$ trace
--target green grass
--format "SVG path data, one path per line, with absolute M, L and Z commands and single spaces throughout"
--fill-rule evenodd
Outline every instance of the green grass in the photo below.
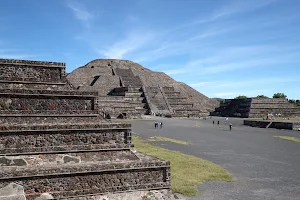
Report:
M 275 138 L 279 138 L 284 140 L 293 141 L 291 142 L 296 142 L 300 143 L 300 138 L 291 137 L 287 136 L 272 136 Z
M 198 193 L 196 186 L 207 181 L 232 181 L 231 177 L 227 171 L 221 167 L 209 161 L 192 156 L 183 154 L 179 152 L 175 151 L 168 150 L 163 148 L 151 145 L 147 143 L 139 137 L 133 137 L 133 142 L 137 151 L 165 160 L 169 160 L 171 163 L 171 183 L 172 191 L 188 196 L 196 196 Z
M 184 145 L 188 145 L 191 143 L 183 141 L 170 138 L 163 137 L 159 136 L 156 136 L 150 139 L 147 140 L 150 141 L 162 141 L 174 143 Z

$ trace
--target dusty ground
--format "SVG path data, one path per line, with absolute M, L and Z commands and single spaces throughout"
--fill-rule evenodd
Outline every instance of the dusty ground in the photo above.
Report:
M 300 200 L 300 144 L 271 137 L 280 135 L 300 137 L 300 132 L 284 130 L 254 128 L 243 126 L 241 119 L 230 119 L 227 121 L 223 118 L 212 117 L 214 118 L 206 120 L 199 119 L 195 120 L 189 119 L 174 119 L 158 118 L 138 121 L 133 121 L 133 132 L 144 138 L 160 135 L 161 136 L 186 141 L 192 143 L 191 145 L 183 145 L 167 142 L 157 141 L 156 144 L 171 150 L 177 150 L 186 154 L 192 155 L 209 160 L 220 165 L 231 173 L 234 181 L 232 183 L 218 182 L 208 182 L 198 186 L 200 194 L 196 197 L 188 198 L 191 200 L 197 199 L 206 200 L 225 200 L 229 199 L 240 200 L 272 199 L 277 200 Z M 154 129 L 154 120 L 162 121 L 164 125 L 162 129 Z M 228 123 L 233 123 L 233 130 L 229 131 Z M 219 119 L 220 125 L 216 125 Z M 215 120 L 215 125 L 211 122 Z

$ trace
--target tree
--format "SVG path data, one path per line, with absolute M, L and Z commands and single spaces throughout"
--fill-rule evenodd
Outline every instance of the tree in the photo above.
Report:
M 242 95 L 241 95 L 239 96 L 238 96 L 234 99 L 245 99 L 249 97 Z
M 283 93 L 275 93 L 273 96 L 273 98 L 286 98 L 287 96 Z
M 270 98 L 264 95 L 258 95 L 257 98 Z

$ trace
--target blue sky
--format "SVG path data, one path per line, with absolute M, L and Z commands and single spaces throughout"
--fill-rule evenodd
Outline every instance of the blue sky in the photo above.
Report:
M 232 98 L 242 94 L 250 97 L 262 94 L 270 96 L 278 92 L 283 92 L 291 99 L 300 99 L 300 1 L 296 0 L 125 0 L 88 0 L 84 1 L 74 0 L 2 0 L 0 4 L 0 57 L 7 58 L 58 61 L 66 62 L 68 72 L 96 58 L 111 58 L 131 60 L 140 64 L 152 70 L 165 72 L 177 81 L 185 82 L 207 96 L 211 97 Z

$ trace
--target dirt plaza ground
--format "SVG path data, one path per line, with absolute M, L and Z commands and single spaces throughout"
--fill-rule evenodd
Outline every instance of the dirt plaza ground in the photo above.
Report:
M 300 132 L 294 131 L 271 129 L 263 129 L 244 126 L 242 119 L 229 118 L 228 122 L 224 118 L 212 117 L 212 119 L 181 119 L 151 118 L 133 121 L 133 130 L 134 134 L 146 139 L 156 136 L 160 136 L 179 140 L 189 142 L 191 145 L 183 145 L 165 141 L 156 141 L 151 143 L 167 149 L 179 151 L 185 154 L 191 155 L 211 161 L 219 165 L 229 171 L 233 179 L 233 182 L 207 182 L 198 186 L 199 194 L 197 197 L 190 197 L 187 199 L 216 200 L 232 199 L 249 200 L 263 199 L 286 200 L 300 200 L 300 143 L 288 141 L 277 138 L 273 138 L 273 136 L 285 136 L 300 137 Z M 163 129 L 154 129 L 154 121 L 159 121 L 163 122 Z M 229 132 L 229 123 L 233 123 L 233 129 Z M 220 124 L 216 125 L 219 120 Z

